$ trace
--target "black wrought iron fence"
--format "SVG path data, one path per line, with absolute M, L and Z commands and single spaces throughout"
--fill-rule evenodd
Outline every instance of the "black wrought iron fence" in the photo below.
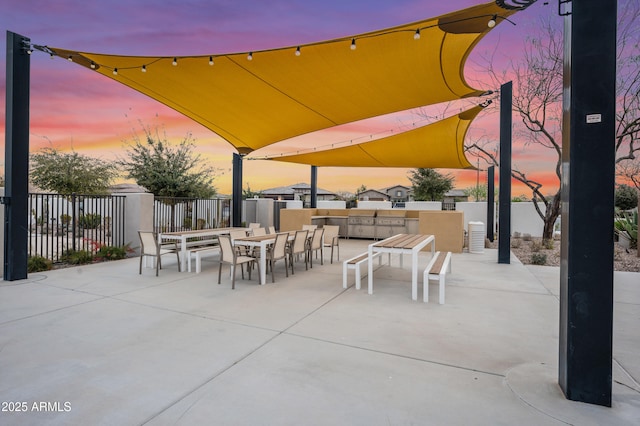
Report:
M 230 226 L 230 208 L 231 204 L 229 199 L 205 199 L 170 197 L 155 197 L 154 202 L 154 226 L 156 232 L 171 232 L 188 230 L 218 228 Z
M 29 254 L 42 256 L 56 262 L 60 262 L 66 251 L 71 250 L 76 251 L 83 250 L 95 253 L 101 246 L 113 246 L 120 247 L 125 245 L 125 196 L 111 195 L 100 196 L 75 194 L 68 195 L 60 194 L 31 193 L 29 197 L 30 224 L 29 229 Z
M 456 209 L 456 205 L 455 201 L 451 202 L 447 202 L 443 201 L 442 204 L 442 210 L 445 211 L 455 211 Z

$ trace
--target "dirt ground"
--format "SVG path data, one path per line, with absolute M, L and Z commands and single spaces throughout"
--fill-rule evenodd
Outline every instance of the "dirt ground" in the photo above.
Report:
M 522 238 L 511 238 L 511 250 L 518 259 L 524 264 L 534 264 L 532 258 L 535 253 L 547 256 L 544 265 L 551 266 L 560 266 L 560 241 L 553 241 L 553 248 L 544 248 L 540 238 L 533 238 L 526 240 Z M 614 270 L 619 271 L 640 272 L 640 260 L 637 249 L 625 249 L 616 243 L 614 246 Z M 497 240 L 492 243 L 488 242 L 488 247 L 494 248 L 498 248 Z

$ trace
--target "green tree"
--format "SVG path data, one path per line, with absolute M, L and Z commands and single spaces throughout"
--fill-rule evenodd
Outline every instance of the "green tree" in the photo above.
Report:
M 622 210 L 629 210 L 635 208 L 638 204 L 638 197 L 637 190 L 627 185 L 619 185 L 615 191 L 615 207 L 616 207 Z
M 263 193 L 263 191 L 252 191 L 249 184 L 247 184 L 247 188 L 243 190 L 243 199 L 260 198 L 262 197 Z
M 46 147 L 31 155 L 31 161 L 30 174 L 32 183 L 43 190 L 64 194 L 70 194 L 75 193 L 91 195 L 99 195 L 108 193 L 108 188 L 119 173 L 116 164 L 80 154 L 76 152 L 64 153 L 52 147 Z
M 437 172 L 436 170 L 427 168 L 420 168 L 410 171 L 409 179 L 412 183 L 414 198 L 417 201 L 429 201 L 442 200 L 445 193 L 453 188 L 453 182 L 454 178 L 450 175 L 443 175 Z
M 189 132 L 179 144 L 174 146 L 167 139 L 166 134 L 160 135 L 157 128 L 154 134 L 148 127 L 143 126 L 145 138 L 143 142 L 136 133 L 132 142 L 127 142 L 127 151 L 128 159 L 121 159 L 117 162 L 127 174 L 127 178 L 133 179 L 139 184 L 157 196 L 209 198 L 216 194 L 216 190 L 213 184 L 215 177 L 215 169 L 206 165 L 199 154 L 194 154 L 195 141 Z

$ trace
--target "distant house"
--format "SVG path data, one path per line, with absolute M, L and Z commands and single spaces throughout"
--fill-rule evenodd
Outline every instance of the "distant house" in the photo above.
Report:
M 402 185 L 396 185 L 380 190 L 385 192 L 388 196 L 390 201 L 394 203 L 403 203 L 408 201 L 412 201 L 413 197 L 413 192 L 412 188 Z
M 309 184 L 305 183 L 298 183 L 293 185 L 274 188 L 266 189 L 261 192 L 263 198 L 270 198 L 276 200 L 296 200 L 309 201 L 311 194 L 311 188 Z M 317 200 L 333 200 L 338 196 L 334 193 L 321 188 L 317 188 Z
M 373 189 L 369 189 L 362 192 L 358 194 L 358 201 L 390 201 L 389 195 L 385 192 Z
M 462 202 L 466 202 L 468 201 L 468 197 L 467 193 L 463 190 L 456 189 L 452 189 L 445 193 L 444 196 L 443 202 L 447 203 Z

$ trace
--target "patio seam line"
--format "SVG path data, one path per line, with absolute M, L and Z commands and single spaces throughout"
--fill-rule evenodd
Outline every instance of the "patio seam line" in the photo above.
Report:
M 166 411 L 214 380 L 252 355 L 283 334 L 290 335 L 287 331 L 309 316 L 328 304 L 347 291 L 349 289 L 343 289 L 342 291 L 330 298 L 309 312 L 304 315 L 287 327 L 280 331 L 274 330 L 275 334 L 265 341 L 231 363 L 226 367 L 220 370 L 215 374 L 183 395 L 167 405 L 167 406 L 145 420 L 140 424 L 144 425 L 153 420 Z M 190 409 L 194 405 L 202 398 L 198 398 L 193 403 L 186 407 L 178 419 L 182 418 Z M 258 328 L 258 327 L 247 325 L 243 325 L 245 326 L 254 328 Z
M 47 311 L 45 311 L 23 317 L 19 318 L 16 318 L 0 323 L 0 327 L 20 321 L 26 320 L 38 317 L 38 316 L 45 315 L 68 309 L 102 300 L 109 298 L 108 296 L 99 296 L 94 299 L 74 304 L 68 305 L 62 307 Z
M 637 388 L 633 388 L 629 386 L 622 383 L 615 381 L 620 384 L 628 387 L 638 393 L 640 393 L 640 384 L 629 372 L 616 358 L 614 355 L 613 361 L 619 366 L 619 367 L 627 376 L 634 384 Z
M 457 369 L 484 374 L 499 377 L 506 378 L 505 374 L 498 373 L 489 371 L 485 371 L 468 367 L 460 366 L 432 360 L 405 355 L 359 346 L 337 342 L 294 333 L 284 332 L 284 334 L 301 338 L 313 340 L 321 342 L 350 348 L 395 357 L 411 360 Z

